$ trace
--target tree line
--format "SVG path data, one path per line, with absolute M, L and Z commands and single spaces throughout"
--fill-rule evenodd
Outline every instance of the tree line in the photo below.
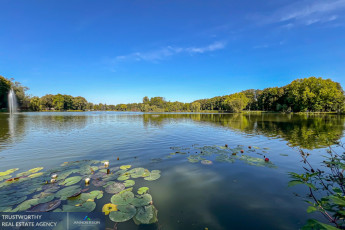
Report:
M 162 97 L 144 97 L 141 103 L 134 103 L 111 105 L 101 103 L 95 104 L 88 102 L 84 97 L 58 94 L 54 95 L 50 94 L 41 97 L 26 95 L 28 88 L 10 79 L 0 76 L 0 108 L 7 108 L 7 97 L 8 91 L 12 88 L 15 92 L 21 110 L 41 111 L 52 110 L 58 111 L 75 110 L 83 111 L 88 110 L 107 111 L 105 110 L 118 111 L 164 112 L 180 112 L 189 111 L 193 112 L 206 111 L 213 111 L 240 112 L 244 110 L 251 111 L 297 112 L 345 112 L 345 98 L 344 91 L 340 84 L 329 79 L 325 79 L 313 77 L 295 80 L 286 86 L 266 88 L 262 90 L 256 89 L 251 89 L 228 95 L 215 97 L 207 99 L 202 99 L 189 103 L 167 101 Z

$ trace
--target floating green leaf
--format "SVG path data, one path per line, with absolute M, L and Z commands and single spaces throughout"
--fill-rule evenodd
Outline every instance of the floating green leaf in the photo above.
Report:
M 68 187 L 64 188 L 56 193 L 55 195 L 56 197 L 62 199 L 60 200 L 65 200 L 69 197 L 78 192 L 81 190 L 80 186 L 76 185 L 75 185 Z
M 157 222 L 158 220 L 157 216 L 158 212 L 156 208 L 152 205 L 148 205 L 150 206 L 145 206 L 138 208 L 137 213 L 134 217 L 133 219 L 134 221 L 137 225 L 142 224 L 152 224 Z
M 61 202 L 61 200 L 55 200 L 50 202 L 44 203 L 42 203 L 34 206 L 27 210 L 27 212 L 47 212 L 51 211 L 55 209 L 59 206 L 60 206 Z
M 144 180 L 152 181 L 155 180 L 159 179 L 161 175 L 160 176 L 160 171 L 158 170 L 152 170 L 149 176 L 145 177 L 144 176 Z
M 109 217 L 113 222 L 124 222 L 130 220 L 136 213 L 136 209 L 134 206 L 130 205 L 120 205 L 118 206 L 117 207 L 118 211 L 116 211 L 110 212 Z
M 59 184 L 62 185 L 69 186 L 77 183 L 81 181 L 82 177 L 80 176 L 73 176 L 75 177 L 71 177 L 66 179 L 62 182 Z
M 137 192 L 138 194 L 142 194 L 146 193 L 149 189 L 148 187 L 143 187 L 139 188 Z
M 6 180 L 12 177 L 10 176 L 12 175 L 3 175 L 5 176 L 0 176 L 0 182 L 4 180 Z
M 123 169 L 122 170 L 131 168 L 131 165 L 123 165 L 119 167 L 121 168 L 119 169 Z
M 10 169 L 6 171 L 2 172 L 0 172 L 0 176 L 5 176 L 10 174 L 20 169 L 18 168 L 12 168 L 14 169 Z
M 125 187 L 129 187 L 134 186 L 135 182 L 134 180 L 128 180 L 124 181 L 124 183 Z
M 36 167 L 38 168 L 34 168 L 29 170 L 25 172 L 19 173 L 16 175 L 16 177 L 27 176 L 31 174 L 35 173 L 42 170 L 44 168 L 42 167 Z
M 38 199 L 31 199 L 27 200 L 20 204 L 14 209 L 13 208 L 13 212 L 19 212 L 24 211 L 28 209 L 33 206 L 38 204 Z
M 117 178 L 117 180 L 122 181 L 128 180 L 130 177 L 129 175 L 124 174 L 120 176 Z
M 138 196 L 131 201 L 132 202 L 130 203 L 136 207 L 140 207 L 148 205 L 152 202 L 152 196 L 149 194 L 146 194 Z
M 92 201 L 86 201 L 78 206 L 68 205 L 63 205 L 62 210 L 64 212 L 92 212 L 96 207 L 96 203 Z
M 41 172 L 39 173 L 35 173 L 28 176 L 29 178 L 33 178 L 38 177 L 44 174 Z
M 208 160 L 202 160 L 201 163 L 205 165 L 209 165 L 212 164 L 212 161 Z
M 119 205 L 126 205 L 132 202 L 134 198 L 134 194 L 130 191 L 125 190 L 121 192 L 112 196 L 111 198 L 111 202 L 114 204 Z

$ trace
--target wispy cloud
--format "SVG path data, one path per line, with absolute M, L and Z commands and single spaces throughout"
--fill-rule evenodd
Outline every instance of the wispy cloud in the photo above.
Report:
M 307 26 L 312 25 L 318 23 L 322 23 L 331 22 L 340 19 L 339 15 L 343 15 L 345 8 L 345 0 L 307 0 L 303 1 L 298 1 L 296 2 L 281 8 L 271 15 L 263 19 L 264 23 L 282 23 L 284 28 L 291 28 L 296 25 L 302 25 Z
M 145 52 L 136 52 L 129 54 L 115 57 L 114 62 L 124 61 L 128 60 L 129 61 L 149 61 L 153 62 L 165 59 L 171 56 L 184 53 L 187 54 L 191 55 L 196 54 L 201 54 L 214 51 L 223 49 L 226 47 L 226 43 L 218 41 L 206 46 L 202 47 L 175 47 L 169 46 L 156 50 Z

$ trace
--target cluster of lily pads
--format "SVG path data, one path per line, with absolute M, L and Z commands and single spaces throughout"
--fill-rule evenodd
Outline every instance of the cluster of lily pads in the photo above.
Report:
M 103 205 L 102 211 L 114 222 L 124 222 L 132 219 L 137 224 L 149 224 L 157 222 L 157 210 L 154 206 L 148 187 L 141 187 L 136 190 L 136 195 L 133 191 L 135 183 L 134 179 L 141 178 L 147 181 L 153 181 L 159 179 L 161 175 L 159 170 L 154 170 L 150 171 L 144 168 L 134 168 L 130 165 L 123 165 L 119 167 L 109 168 L 109 161 L 84 160 L 84 161 L 65 162 L 60 167 L 45 171 L 43 171 L 43 167 L 31 169 L 25 172 L 14 174 L 19 168 L 10 169 L 0 173 L 0 212 L 17 212 L 21 211 L 34 212 L 91 212 L 95 210 L 97 205 Z M 105 201 L 103 196 L 105 193 L 111 194 L 110 203 Z
M 238 160 L 250 165 L 257 166 L 276 168 L 276 167 L 269 159 L 264 157 L 264 154 L 268 154 L 268 148 L 263 148 L 262 150 L 256 146 L 248 146 L 246 149 L 244 146 L 240 145 L 232 148 L 227 145 L 221 146 L 216 145 L 212 146 L 204 146 L 202 147 L 195 145 L 190 148 L 174 147 L 170 148 L 175 151 L 168 156 L 169 158 L 173 156 L 178 154 L 185 155 L 190 163 L 200 163 L 205 165 L 209 165 L 214 162 L 212 161 L 233 163 Z M 255 154 L 261 157 L 250 156 Z

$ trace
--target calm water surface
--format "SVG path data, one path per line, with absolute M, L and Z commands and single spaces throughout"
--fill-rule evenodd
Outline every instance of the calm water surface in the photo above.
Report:
M 306 194 L 305 187 L 286 187 L 289 180 L 288 171 L 301 172 L 301 159 L 297 151 L 299 147 L 311 153 L 311 162 L 318 165 L 321 160 L 329 141 L 344 140 L 345 117 L 333 115 L 291 115 L 273 114 L 253 115 L 231 114 L 153 114 L 114 112 L 86 112 L 84 113 L 20 113 L 11 117 L 7 114 L 0 114 L 0 172 L 12 168 L 19 168 L 24 171 L 41 165 L 47 169 L 58 167 L 62 162 L 89 159 L 103 160 L 108 159 L 114 166 L 128 164 L 138 167 L 161 170 L 162 177 L 155 181 L 143 181 L 142 185 L 150 187 L 150 193 L 158 210 L 158 225 L 138 226 L 131 221 L 119 224 L 117 229 L 206 229 L 214 230 L 227 229 L 300 229 L 309 217 L 323 220 L 319 214 L 306 214 L 307 204 L 293 193 Z M 228 163 L 213 161 L 213 165 L 204 165 L 200 163 L 190 163 L 187 158 L 195 150 L 192 146 L 209 146 L 227 144 L 232 148 L 242 144 L 246 152 L 249 146 L 256 146 L 261 149 L 248 153 L 255 157 L 269 157 L 275 168 L 253 166 L 240 161 Z M 170 147 L 181 147 L 186 154 L 170 154 L 176 152 Z M 95 211 L 100 211 L 102 206 L 98 205 Z

